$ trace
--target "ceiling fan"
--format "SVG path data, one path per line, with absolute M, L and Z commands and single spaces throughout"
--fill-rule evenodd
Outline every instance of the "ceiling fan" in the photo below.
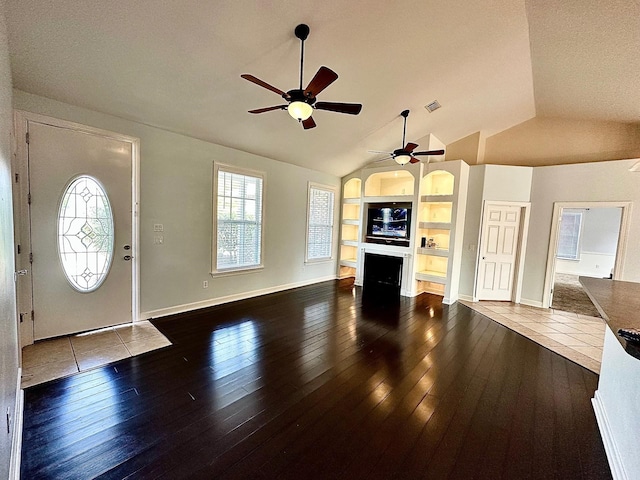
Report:
M 400 115 L 404 118 L 404 122 L 402 142 L 403 147 L 397 149 L 392 152 L 374 151 L 370 150 L 369 153 L 381 153 L 389 155 L 381 159 L 375 161 L 378 162 L 390 159 L 394 159 L 399 165 L 405 165 L 408 163 L 416 163 L 420 161 L 416 156 L 433 155 L 441 155 L 445 153 L 443 149 L 437 150 L 432 150 L 415 152 L 414 150 L 418 147 L 418 144 L 412 143 L 405 143 L 406 127 L 407 118 L 410 112 L 409 110 L 403 110 Z
M 301 40 L 300 80 L 299 88 L 285 92 L 249 74 L 244 74 L 240 76 L 247 80 L 282 96 L 288 103 L 286 104 L 251 110 L 248 113 L 256 114 L 276 110 L 287 110 L 291 116 L 301 122 L 304 129 L 315 128 L 316 124 L 312 117 L 313 110 L 323 110 L 354 115 L 359 114 L 362 108 L 361 104 L 326 102 L 316 102 L 317 95 L 330 85 L 338 78 L 337 74 L 325 66 L 321 66 L 306 88 L 302 88 L 303 82 L 304 42 L 307 38 L 310 30 L 306 24 L 300 24 L 294 30 L 295 36 Z

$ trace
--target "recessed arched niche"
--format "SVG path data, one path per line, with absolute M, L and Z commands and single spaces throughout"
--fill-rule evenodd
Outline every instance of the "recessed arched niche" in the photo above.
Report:
M 421 182 L 421 190 L 424 195 L 453 195 L 454 189 L 454 175 L 449 172 L 442 170 L 436 170 L 424 176 Z
M 353 178 L 345 182 L 343 189 L 343 198 L 360 198 L 361 194 L 361 180 L 358 178 Z
M 365 185 L 365 196 L 385 196 L 414 195 L 414 190 L 415 178 L 411 173 L 406 170 L 398 170 L 394 171 L 382 172 L 370 175 L 366 180 Z

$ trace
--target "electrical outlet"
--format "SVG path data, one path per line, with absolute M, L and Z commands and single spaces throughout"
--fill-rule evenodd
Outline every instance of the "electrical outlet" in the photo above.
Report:
M 154 244 L 157 245 L 162 245 L 164 241 L 164 239 L 163 235 L 155 235 L 154 238 Z
M 208 287 L 208 280 L 207 282 L 206 280 L 202 282 L 203 289 L 209 288 Z

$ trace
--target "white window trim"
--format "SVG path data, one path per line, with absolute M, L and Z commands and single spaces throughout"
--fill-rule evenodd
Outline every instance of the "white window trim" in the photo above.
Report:
M 266 181 L 266 173 L 261 171 L 238 167 L 213 161 L 213 168 L 212 210 L 212 231 L 211 270 L 210 274 L 213 276 L 225 276 L 256 272 L 264 269 L 264 247 L 265 203 Z M 260 230 L 260 263 L 254 266 L 217 269 L 217 229 L 218 225 L 217 218 L 218 174 L 220 170 L 231 173 L 250 176 L 258 177 L 262 179 L 261 221 Z
M 305 264 L 314 264 L 334 261 L 335 257 L 336 220 L 336 208 L 337 188 L 332 186 L 312 182 L 308 182 L 307 194 L 306 217 L 305 240 Z M 331 248 L 331 256 L 315 259 L 308 259 L 309 235 L 309 229 L 311 194 L 311 188 L 327 191 L 333 193 L 332 229 Z
M 576 257 L 571 257 L 561 256 L 558 252 L 557 257 L 560 260 L 580 262 L 581 258 L 581 254 L 580 247 L 582 234 L 583 224 L 583 212 L 561 212 L 560 221 L 562 220 L 562 215 L 570 215 L 574 216 L 579 217 L 580 221 L 579 226 L 576 245 Z

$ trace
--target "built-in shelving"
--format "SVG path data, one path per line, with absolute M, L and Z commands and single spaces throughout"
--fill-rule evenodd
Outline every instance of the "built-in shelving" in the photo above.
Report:
M 339 264 L 339 274 L 340 278 L 355 277 L 356 273 L 358 252 L 358 246 L 360 239 L 361 196 L 362 186 L 361 178 L 350 178 L 344 182 L 342 196 L 341 234 Z
M 419 221 L 417 231 L 420 240 L 416 246 L 416 264 L 415 271 L 416 291 L 433 293 L 443 295 L 445 303 L 451 303 L 457 299 L 457 280 L 453 276 L 459 268 L 461 253 L 454 243 L 456 228 L 461 226 L 460 219 L 464 220 L 464 208 L 466 200 L 466 184 L 468 176 L 468 167 L 463 161 L 429 164 L 420 183 Z

